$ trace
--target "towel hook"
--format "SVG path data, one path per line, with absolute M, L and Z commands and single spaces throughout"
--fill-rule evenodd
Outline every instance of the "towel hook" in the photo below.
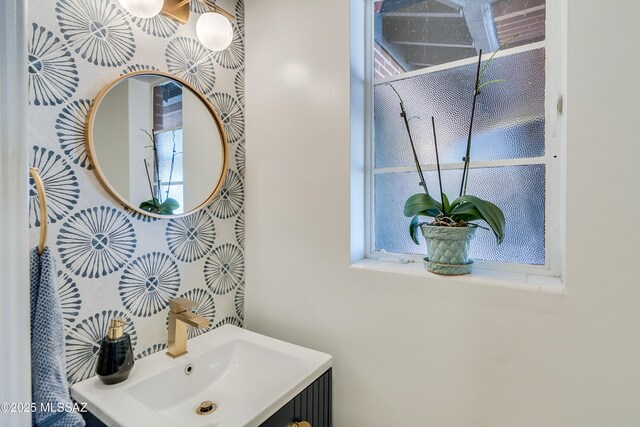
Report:
M 38 249 L 39 254 L 42 254 L 46 245 L 47 233 L 47 218 L 46 197 L 45 193 L 44 184 L 41 178 L 39 173 L 39 169 L 34 167 L 30 167 L 29 170 L 30 175 L 33 179 L 35 184 L 38 196 L 38 200 L 40 207 L 40 218 L 41 216 L 40 235 Z

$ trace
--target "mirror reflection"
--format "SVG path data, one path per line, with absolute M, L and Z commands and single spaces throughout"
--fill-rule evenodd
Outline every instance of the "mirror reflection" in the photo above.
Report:
M 96 100 L 89 131 L 91 152 L 98 175 L 109 190 L 124 203 L 136 210 L 159 215 L 176 215 L 191 212 L 211 199 L 222 176 L 225 158 L 225 150 L 217 120 L 209 105 L 197 93 L 182 82 L 163 74 L 137 74 L 118 81 Z

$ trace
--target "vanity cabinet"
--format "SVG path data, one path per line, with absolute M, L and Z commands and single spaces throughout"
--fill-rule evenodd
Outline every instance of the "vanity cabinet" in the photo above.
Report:
M 313 427 L 332 427 L 332 370 L 331 368 L 321 376 L 304 390 L 275 413 L 259 427 L 288 427 L 295 426 L 295 422 L 307 421 Z
M 292 427 L 297 422 L 307 421 L 313 427 L 332 427 L 332 369 L 330 368 L 297 396 L 291 400 L 264 422 L 260 427 Z M 107 426 L 91 413 L 83 413 L 87 427 L 105 427 Z

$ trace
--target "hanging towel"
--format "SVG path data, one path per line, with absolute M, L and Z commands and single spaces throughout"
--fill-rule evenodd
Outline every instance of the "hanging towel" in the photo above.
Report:
M 31 253 L 30 259 L 31 337 L 32 401 L 36 406 L 36 411 L 32 413 L 32 425 L 39 427 L 81 427 L 86 425 L 79 412 L 64 411 L 72 405 L 69 393 L 68 383 L 66 378 L 64 346 L 63 317 L 56 282 L 56 271 L 54 261 L 48 247 L 40 255 L 35 247 Z

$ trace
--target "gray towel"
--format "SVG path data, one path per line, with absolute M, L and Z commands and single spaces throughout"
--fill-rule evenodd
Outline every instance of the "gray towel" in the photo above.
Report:
M 32 425 L 40 427 L 80 427 L 85 425 L 84 420 L 79 413 L 65 411 L 65 405 L 69 406 L 72 402 L 69 393 L 65 369 L 63 317 L 56 282 L 56 271 L 54 261 L 48 247 L 39 255 L 36 247 L 31 251 L 30 262 L 31 333 L 32 387 L 32 401 L 36 406 L 36 411 L 32 413 Z M 46 408 L 53 408 L 49 412 Z

